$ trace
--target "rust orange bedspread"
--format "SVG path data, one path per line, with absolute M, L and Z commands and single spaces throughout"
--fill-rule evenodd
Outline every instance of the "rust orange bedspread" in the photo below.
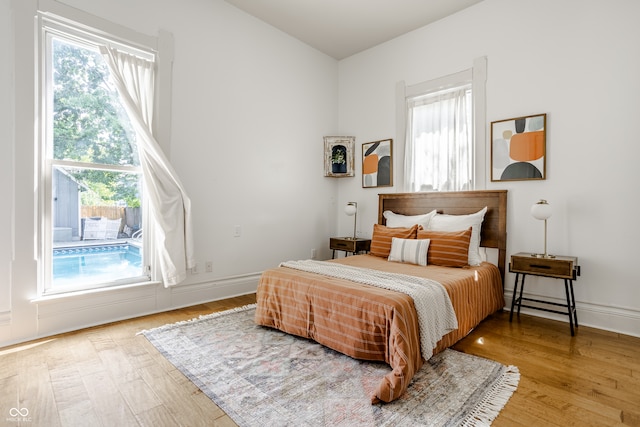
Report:
M 371 402 L 381 401 L 388 402 L 395 400 L 404 392 L 414 375 L 424 362 L 421 354 L 418 322 L 412 298 L 404 294 L 346 280 L 281 267 L 265 271 L 262 275 L 257 292 L 256 323 L 313 340 L 337 351 L 358 359 L 386 362 L 393 369 L 381 381 Z M 333 261 L 360 267 L 430 278 L 442 284 L 449 295 L 458 320 L 458 329 L 444 336 L 434 350 L 434 354 L 452 345 L 465 336 L 486 317 L 504 307 L 503 291 L 499 270 L 492 264 L 484 263 L 480 266 L 468 268 L 426 267 L 390 262 L 383 258 L 370 255 L 357 255 Z

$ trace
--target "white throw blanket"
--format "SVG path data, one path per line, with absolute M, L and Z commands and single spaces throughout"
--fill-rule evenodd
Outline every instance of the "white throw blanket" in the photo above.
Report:
M 309 260 L 283 262 L 280 266 L 352 281 L 404 293 L 413 298 L 419 322 L 422 357 L 426 360 L 430 359 L 438 341 L 445 335 L 458 327 L 457 319 L 451 302 L 445 288 L 439 283 L 430 279 L 339 264 L 332 262 Z

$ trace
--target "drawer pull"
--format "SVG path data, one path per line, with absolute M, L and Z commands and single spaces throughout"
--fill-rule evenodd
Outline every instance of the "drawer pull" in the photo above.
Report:
M 532 269 L 533 268 L 546 269 L 551 269 L 551 266 L 543 265 L 531 264 Z

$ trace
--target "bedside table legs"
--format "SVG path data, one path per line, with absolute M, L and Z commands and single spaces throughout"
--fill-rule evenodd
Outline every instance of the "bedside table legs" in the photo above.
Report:
M 573 281 L 569 279 L 564 279 L 565 288 L 566 304 L 562 304 L 558 303 L 523 297 L 523 291 L 526 274 L 522 273 L 522 278 L 520 279 L 521 273 L 516 273 L 514 284 L 512 301 L 509 322 L 512 322 L 514 310 L 517 308 L 517 313 L 519 316 L 521 307 L 545 311 L 569 316 L 569 320 L 571 336 L 575 336 L 575 330 L 578 326 L 577 312 L 575 303 L 575 299 L 573 287 Z M 545 308 L 537 306 L 527 305 L 523 305 L 522 301 L 530 301 L 542 304 L 552 305 L 566 308 L 567 312 Z
M 574 292 L 573 289 L 573 281 L 565 278 L 565 290 L 567 302 L 567 306 L 570 325 L 571 333 L 572 337 L 574 334 L 574 323 L 576 328 L 577 326 L 578 328 L 577 312 L 576 312 Z
M 520 309 L 522 298 L 522 293 L 524 286 L 524 280 L 526 275 L 523 274 L 522 279 L 522 283 L 520 286 L 520 295 L 521 296 L 517 297 L 518 293 L 518 285 L 520 273 L 516 273 L 514 284 L 513 294 L 509 321 L 512 322 L 513 314 L 516 303 L 518 307 L 518 316 L 520 313 Z

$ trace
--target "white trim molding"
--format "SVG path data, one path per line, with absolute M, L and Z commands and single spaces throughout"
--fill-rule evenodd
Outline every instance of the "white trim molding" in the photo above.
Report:
M 404 176 L 404 153 L 406 142 L 407 114 L 407 99 L 424 93 L 442 90 L 471 81 L 472 89 L 474 124 L 474 189 L 485 189 L 487 180 L 487 152 L 491 152 L 486 140 L 487 129 L 486 118 L 486 92 L 487 70 L 487 57 L 483 56 L 474 59 L 472 68 L 431 80 L 409 85 L 402 81 L 397 82 L 395 99 L 396 105 L 396 139 L 399 143 L 395 145 L 397 164 L 394 165 L 400 176 Z M 402 191 L 410 191 L 403 184 Z
M 640 337 L 640 310 L 629 308 L 612 306 L 576 301 L 576 306 L 578 322 L 578 334 L 580 326 L 586 326 L 631 336 Z M 568 323 L 568 316 L 536 310 L 522 308 L 521 313 L 534 316 L 561 321 Z M 566 304 L 566 299 L 524 292 L 522 296 L 526 297 L 559 304 Z M 505 299 L 505 310 L 510 311 L 512 302 L 513 291 L 505 291 L 504 295 Z
M 31 304 L 37 308 L 37 331 L 34 335 L 23 337 L 17 340 L 0 342 L 0 347 L 108 323 L 210 302 L 256 292 L 261 272 L 233 276 L 225 277 L 166 289 L 158 282 L 152 282 L 80 292 L 42 297 L 31 300 Z M 11 311 L 0 312 L 0 327 L 6 326 L 10 327 Z M 11 339 L 0 334 L 0 341 L 6 338 Z

